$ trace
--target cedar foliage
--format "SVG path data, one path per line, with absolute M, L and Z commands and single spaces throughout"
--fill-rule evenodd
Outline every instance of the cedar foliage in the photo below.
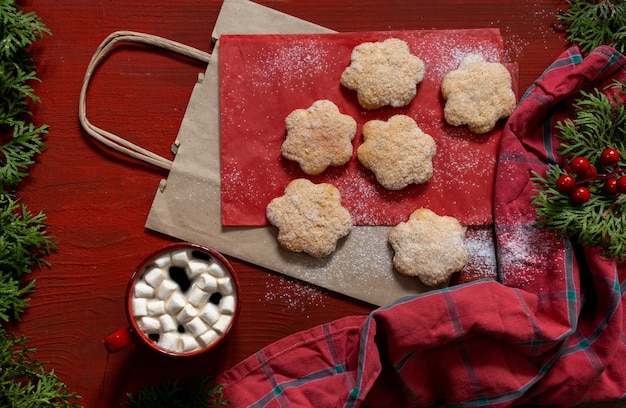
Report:
M 569 40 L 580 47 L 583 54 L 587 54 L 600 45 L 606 45 L 611 46 L 621 53 L 626 53 L 626 3 L 620 0 L 600 0 L 596 1 L 580 0 L 567 0 L 568 9 L 557 17 L 559 21 L 564 27 Z
M 178 408 L 215 408 L 226 406 L 229 402 L 224 400 L 222 392 L 223 384 L 214 384 L 211 377 L 205 376 L 201 376 L 187 384 L 182 384 L 177 381 L 168 381 L 162 384 L 147 387 L 140 390 L 135 394 L 127 393 L 127 399 L 121 406 L 121 408 L 153 408 L 157 407 Z
M 561 193 L 556 189 L 556 180 L 568 172 L 561 166 L 551 163 L 544 177 L 536 173 L 532 177 L 536 187 L 532 203 L 536 210 L 537 225 L 556 232 L 561 236 L 571 236 L 581 244 L 600 247 L 604 256 L 622 261 L 626 260 L 626 229 L 623 224 L 626 213 L 626 194 L 615 196 L 604 192 L 601 178 L 588 183 L 592 198 L 583 205 L 574 203 L 567 194 Z M 575 118 L 557 122 L 557 139 L 561 142 L 557 152 L 566 162 L 573 157 L 586 157 L 600 172 L 609 173 L 616 169 L 619 174 L 626 173 L 626 163 L 626 108 L 623 103 L 626 95 L 626 83 L 617 82 L 607 89 L 590 92 L 581 91 L 581 96 L 573 105 Z M 617 165 L 605 169 L 600 160 L 601 152 L 608 147 L 612 147 L 619 151 L 621 158 Z
M 0 406 L 17 408 L 62 407 L 77 407 L 78 395 L 72 392 L 61 382 L 53 371 L 46 371 L 44 364 L 33 357 L 34 349 L 26 346 L 27 337 L 18 337 L 6 330 L 4 324 L 18 320 L 29 304 L 28 295 L 34 290 L 35 282 L 23 280 L 33 269 L 49 265 L 45 258 L 56 246 L 55 239 L 46 232 L 46 216 L 41 212 L 33 215 L 16 196 L 16 189 L 25 177 L 36 156 L 42 153 L 45 146 L 43 138 L 47 131 L 47 126 L 36 127 L 31 121 L 30 103 L 40 102 L 31 85 L 33 81 L 38 81 L 34 64 L 28 49 L 38 39 L 50 32 L 34 12 L 26 13 L 12 0 L 0 0 L 0 262 Z

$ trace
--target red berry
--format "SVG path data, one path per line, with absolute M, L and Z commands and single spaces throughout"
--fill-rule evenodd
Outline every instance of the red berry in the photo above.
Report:
M 556 189 L 561 193 L 567 194 L 568 193 L 573 189 L 576 183 L 576 181 L 572 176 L 568 175 L 562 175 L 557 179 L 556 184 Z
M 583 204 L 587 202 L 590 198 L 590 190 L 586 187 L 576 187 L 571 193 L 571 199 L 577 204 Z
M 606 166 L 610 166 L 614 165 L 618 163 L 620 159 L 620 155 L 619 151 L 613 148 L 606 148 L 602 153 L 600 159 L 602 163 Z
M 591 166 L 587 158 L 581 157 L 576 157 L 570 161 L 570 166 L 572 170 L 576 175 L 583 176 Z
M 617 179 L 615 178 L 610 178 L 605 182 L 604 187 L 604 191 L 609 194 L 611 195 L 615 195 L 619 194 L 619 191 L 617 185 Z
M 617 179 L 616 186 L 619 193 L 626 193 L 626 176 L 622 176 Z
M 595 167 L 596 166 L 590 165 L 588 169 L 585 172 L 582 177 L 585 180 L 592 179 L 597 175 L 597 171 Z

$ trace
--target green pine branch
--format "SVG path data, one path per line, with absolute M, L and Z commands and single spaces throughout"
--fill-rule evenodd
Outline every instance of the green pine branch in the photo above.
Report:
M 626 194 L 615 196 L 604 192 L 603 182 L 597 180 L 588 184 L 591 195 L 590 200 L 581 205 L 573 202 L 568 195 L 560 192 L 556 189 L 557 179 L 568 172 L 559 165 L 551 165 L 544 176 L 533 172 L 534 195 L 531 203 L 536 210 L 536 225 L 554 231 L 559 235 L 572 237 L 581 244 L 599 247 L 605 256 L 622 261 L 626 260 L 626 229 L 623 221 L 626 216 Z M 626 94 L 626 83 L 617 82 L 603 91 L 581 92 L 581 97 L 573 104 L 574 118 L 558 122 L 555 127 L 557 139 L 561 142 L 556 152 L 566 161 L 574 157 L 585 157 L 601 172 L 610 170 L 603 167 L 600 160 L 601 153 L 605 148 L 610 147 L 617 149 L 621 156 L 618 168 L 626 169 L 626 109 L 621 101 Z
M 31 273 L 34 267 L 40 268 L 49 264 L 45 257 L 57 248 L 53 237 L 46 232 L 46 216 L 41 212 L 34 215 L 30 213 L 25 205 L 19 203 L 8 194 L 0 193 L 0 319 L 7 322 L 11 319 L 19 320 L 21 313 L 29 306 L 27 295 L 34 291 L 34 279 L 26 284 L 21 280 L 25 275 Z
M 45 258 L 57 246 L 52 237 L 47 233 L 44 213 L 32 214 L 15 196 L 16 188 L 28 174 L 29 168 L 45 147 L 43 137 L 47 132 L 47 126 L 36 127 L 28 121 L 32 115 L 30 108 L 31 103 L 40 101 L 30 84 L 38 80 L 31 56 L 28 51 L 34 41 L 50 33 L 34 12 L 26 13 L 12 0 L 0 0 L 0 322 L 19 321 L 21 314 L 29 305 L 28 295 L 34 291 L 35 280 L 25 281 L 24 277 L 34 269 L 49 265 Z M 61 383 L 53 371 L 47 372 L 43 364 L 32 357 L 35 350 L 26 346 L 27 337 L 17 337 L 5 330 L 4 325 L 0 323 L 0 407 L 29 408 L 79 407 L 76 402 L 80 397 Z
M 43 364 L 32 357 L 35 349 L 27 347 L 25 343 L 27 338 L 22 336 L 18 337 L 0 327 L 0 406 L 18 408 L 34 408 L 79 407 L 76 402 L 80 397 L 71 391 L 60 381 L 53 371 L 47 372 Z
M 0 92 L 1 102 L 4 108 L 0 113 L 0 124 L 11 126 L 23 122 L 20 118 L 30 114 L 28 99 L 35 102 L 41 101 L 38 96 L 34 94 L 34 90 L 30 84 L 31 81 L 39 81 L 33 67 L 8 60 L 0 60 Z
M 597 90 L 590 92 L 580 91 L 581 97 L 573 105 L 576 115 L 575 120 L 566 120 L 558 123 L 555 127 L 558 132 L 557 137 L 561 143 L 558 149 L 559 155 L 566 157 L 582 156 L 597 164 L 603 149 L 607 147 L 615 147 L 620 153 L 626 151 L 626 107 L 620 100 L 620 94 L 624 95 L 624 83 L 615 82 L 607 91 L 612 92 L 612 96 Z
M 26 206 L 20 203 L 7 194 L 0 194 L 0 223 L 1 227 L 0 234 L 0 273 L 10 275 L 16 278 L 20 278 L 29 273 L 34 266 L 38 268 L 50 265 L 44 257 L 50 254 L 52 250 L 56 249 L 56 244 L 53 237 L 46 232 L 46 216 L 41 212 L 34 215 L 30 213 Z
M 28 106 L 29 100 L 38 103 L 39 99 L 34 93 L 30 83 L 34 81 L 38 81 L 32 61 L 32 57 L 28 51 L 32 44 L 45 34 L 50 34 L 50 32 L 34 12 L 26 13 L 12 0 L 0 0 L 0 107 L 0 125 L 16 125 L 15 121 L 19 121 L 21 116 L 30 114 Z
M 159 385 L 151 386 L 141 389 L 134 394 L 131 393 L 127 394 L 127 399 L 121 406 L 121 408 L 152 408 L 156 407 L 179 408 L 216 408 L 228 405 L 229 401 L 224 400 L 223 395 L 223 384 L 214 384 L 212 378 L 207 376 L 202 376 L 187 384 L 182 384 L 177 381 L 169 381 Z
M 19 55 L 26 49 L 30 47 L 34 42 L 45 34 L 50 34 L 49 30 L 40 19 L 35 12 L 24 13 L 18 5 L 14 1 L 8 0 L 0 0 L 0 20 L 2 23 L 0 27 L 1 38 L 0 43 L 0 59 L 13 59 L 15 55 Z
M 568 0 L 567 3 L 570 8 L 556 17 L 565 28 L 566 34 L 569 41 L 579 46 L 584 54 L 588 54 L 595 48 L 601 45 L 609 45 L 622 53 L 626 53 L 626 4 L 620 0 L 601 0 L 597 1 L 579 0 Z
M 13 191 L 28 174 L 28 170 L 29 166 L 35 163 L 34 158 L 41 153 L 46 146 L 43 140 L 43 136 L 47 133 L 48 129 L 46 125 L 36 128 L 32 123 L 26 124 L 18 121 L 13 127 L 12 134 L 8 137 L 8 141 L 0 146 L 0 179 L 3 183 L 0 186 L 0 191 Z

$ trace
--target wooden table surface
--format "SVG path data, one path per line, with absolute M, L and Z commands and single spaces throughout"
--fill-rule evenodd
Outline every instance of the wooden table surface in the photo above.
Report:
M 48 149 L 40 156 L 19 191 L 21 199 L 33 212 L 42 211 L 48 216 L 49 232 L 56 237 L 59 249 L 48 258 L 53 267 L 32 273 L 37 282 L 31 305 L 14 331 L 30 337 L 29 344 L 37 349 L 36 358 L 47 363 L 70 389 L 81 395 L 85 407 L 112 407 L 128 392 L 169 379 L 185 379 L 201 374 L 216 374 L 231 367 L 260 348 L 287 335 L 345 316 L 371 312 L 373 306 L 299 283 L 253 265 L 232 260 L 242 285 L 240 320 L 228 341 L 219 351 L 190 359 L 177 360 L 159 356 L 141 346 L 132 346 L 110 356 L 102 345 L 105 337 L 125 324 L 124 293 L 130 273 L 146 255 L 175 240 L 143 228 L 158 184 L 168 174 L 115 153 L 92 140 L 80 127 L 77 114 L 79 93 L 87 64 L 96 48 L 107 35 L 116 30 L 144 31 L 211 52 L 211 33 L 222 3 L 218 0 L 66 0 L 28 0 L 20 3 L 29 11 L 35 11 L 54 34 L 38 41 L 32 50 L 41 82 L 34 87 L 42 102 L 35 107 L 35 124 L 49 124 Z M 519 63 L 519 85 L 522 93 L 568 45 L 563 33 L 556 29 L 558 11 L 566 6 L 565 1 L 549 0 L 444 0 L 432 1 L 386 0 L 264 0 L 259 3 L 339 31 L 476 28 L 501 28 L 508 61 Z M 122 46 L 108 58 L 93 80 L 88 99 L 89 115 L 91 122 L 168 158 L 198 73 L 206 69 L 202 64 L 140 47 Z

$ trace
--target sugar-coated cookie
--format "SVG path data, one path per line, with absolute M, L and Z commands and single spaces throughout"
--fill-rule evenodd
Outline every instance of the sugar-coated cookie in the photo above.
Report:
M 507 117 L 512 113 L 516 105 L 516 98 L 512 88 L 512 81 L 510 73 L 503 64 L 492 62 L 487 62 L 480 54 L 469 54 L 462 60 L 458 69 L 450 72 L 444 76 L 441 88 L 442 95 L 445 100 L 444 116 L 447 123 L 454 126 L 467 125 L 470 131 L 476 134 L 483 134 L 492 130 L 499 119 Z
M 348 162 L 352 155 L 353 149 L 352 141 L 355 137 L 357 126 L 356 122 L 351 116 L 341 113 L 336 105 L 328 100 L 317 100 L 307 109 L 296 109 L 288 115 L 285 121 L 287 133 L 286 138 L 282 145 L 282 154 L 286 159 L 298 162 L 302 170 L 308 175 L 317 175 L 323 172 L 328 166 L 339 166 Z
M 433 138 L 421 130 L 413 119 L 405 115 L 394 115 L 387 121 L 373 120 L 366 123 L 363 128 L 363 143 L 357 148 L 357 158 L 362 165 L 374 173 L 378 182 L 388 190 L 399 190 L 411 184 L 420 184 L 426 182 L 432 177 L 433 171 L 432 159 L 436 153 L 437 147 Z
M 393 259 L 393 266 L 399 273 L 410 276 L 417 276 L 426 286 L 435 286 L 445 283 L 453 273 L 462 270 L 467 263 L 468 251 L 464 241 L 466 229 L 455 218 L 447 216 L 440 216 L 428 209 L 422 208 L 414 211 L 407 222 L 403 222 L 392 228 L 388 236 L 388 240 L 395 252 Z
M 368 42 L 357 45 L 352 51 L 350 64 L 343 72 L 340 81 L 344 87 L 357 92 L 357 97 L 361 106 L 367 109 L 375 109 L 385 106 L 400 107 L 409 104 L 416 95 L 417 85 L 423 80 L 425 73 L 425 64 L 421 59 L 411 53 L 408 45 L 405 41 L 395 38 L 390 38 L 380 42 Z
M 267 217 L 270 223 L 278 228 L 278 242 L 284 249 L 294 252 L 304 252 L 319 258 L 328 256 L 336 249 L 337 241 L 348 234 L 352 226 L 352 220 L 350 214 L 341 204 L 341 196 L 339 190 L 331 184 L 325 183 L 316 184 L 303 178 L 291 181 L 284 191 L 284 195 L 273 199 L 267 207 Z

